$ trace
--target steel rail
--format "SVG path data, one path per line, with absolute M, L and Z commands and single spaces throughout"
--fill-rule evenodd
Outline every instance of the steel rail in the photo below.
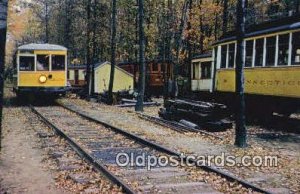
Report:
M 50 128 L 58 135 L 65 139 L 78 155 L 83 158 L 93 166 L 98 172 L 102 173 L 115 184 L 121 187 L 124 192 L 130 194 L 135 194 L 136 192 L 132 190 L 132 188 L 112 173 L 102 164 L 98 161 L 93 159 L 93 157 L 83 148 L 73 140 L 69 136 L 56 126 L 53 124 L 39 112 L 31 105 L 29 106 L 33 113 L 34 113 Z
M 140 118 L 150 122 L 154 122 L 154 123 L 164 127 L 170 128 L 176 131 L 181 133 L 186 132 L 191 132 L 191 130 L 187 130 L 183 128 L 172 125 L 166 122 L 162 122 L 158 120 L 152 118 L 146 117 L 144 115 L 137 113 L 139 117 Z
M 164 153 L 178 157 L 178 159 L 181 158 L 187 162 L 197 164 L 197 161 L 188 157 L 184 156 L 180 153 L 176 151 L 170 149 L 166 147 L 138 136 L 134 134 L 114 126 L 104 121 L 99 120 L 81 112 L 80 110 L 75 110 L 61 103 L 58 103 L 60 106 L 88 120 L 104 126 L 111 129 L 117 133 L 124 135 L 127 137 L 132 139 L 145 145 L 153 148 Z M 254 191 L 267 194 L 271 194 L 273 193 L 262 188 L 260 188 L 255 185 L 235 176 L 227 173 L 219 169 L 210 166 L 196 165 L 196 166 L 205 170 L 209 172 L 213 172 L 216 173 L 222 177 L 227 179 L 227 180 L 232 182 L 236 182 L 242 185 L 246 188 L 251 189 Z

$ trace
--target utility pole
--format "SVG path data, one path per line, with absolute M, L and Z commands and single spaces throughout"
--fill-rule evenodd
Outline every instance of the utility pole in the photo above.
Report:
M 146 71 L 145 62 L 145 44 L 144 25 L 144 0 L 138 0 L 138 6 L 139 26 L 139 62 L 140 66 L 139 71 L 139 83 L 137 101 L 135 108 L 136 111 L 143 111 L 144 96 L 145 90 L 145 75 Z
M 109 104 L 113 104 L 113 87 L 114 83 L 115 65 L 115 59 L 116 41 L 116 17 L 117 11 L 116 2 L 117 4 L 116 0 L 113 0 L 112 3 L 112 17 L 111 34 L 111 65 L 110 80 L 109 85 L 108 98 L 108 102 Z
M 237 102 L 235 119 L 236 121 L 236 130 L 235 145 L 239 147 L 243 148 L 247 146 L 247 134 L 245 124 L 245 107 L 244 84 L 244 75 L 245 55 L 245 43 L 244 39 L 245 35 L 245 26 L 246 20 L 245 22 L 246 9 L 245 4 L 246 6 L 246 0 L 238 0 L 237 9 L 237 22 L 236 26 L 237 36 L 237 43 L 236 66 L 236 90 Z
M 6 41 L 7 23 L 7 9 L 8 1 L 6 0 L 1 0 L 0 3 L 0 152 L 1 150 L 2 129 L 2 118 L 3 102 L 4 84 L 4 69 L 5 55 Z

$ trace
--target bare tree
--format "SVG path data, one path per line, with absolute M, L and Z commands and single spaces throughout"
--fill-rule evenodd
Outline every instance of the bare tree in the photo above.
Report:
M 2 116 L 3 102 L 4 84 L 4 70 L 5 52 L 7 26 L 7 0 L 1 0 L 0 3 L 0 151 L 1 149 L 2 130 Z
M 115 66 L 115 62 L 116 44 L 116 21 L 117 9 L 116 0 L 113 0 L 112 3 L 112 16 L 111 33 L 111 67 L 110 78 L 108 96 L 108 103 L 111 104 L 113 103 L 113 88 L 114 82 Z
M 237 9 L 237 22 L 236 26 L 237 36 L 237 44 L 236 67 L 236 94 L 237 98 L 236 115 L 235 114 L 236 120 L 236 132 L 235 145 L 239 147 L 246 147 L 247 145 L 246 138 L 245 115 L 245 107 L 244 84 L 244 74 L 245 56 L 244 58 L 245 43 L 244 39 L 245 35 L 245 26 L 246 20 L 245 22 L 246 1 L 244 0 L 238 0 Z
M 138 7 L 139 27 L 139 62 L 140 66 L 139 71 L 140 75 L 139 76 L 139 82 L 137 102 L 135 108 L 136 111 L 143 111 L 143 107 L 145 88 L 145 75 L 146 71 L 145 62 L 145 44 L 144 25 L 144 1 L 142 0 L 138 0 Z

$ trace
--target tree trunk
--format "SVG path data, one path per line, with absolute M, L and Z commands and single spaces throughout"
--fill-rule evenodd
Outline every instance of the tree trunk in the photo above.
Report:
M 228 0 L 224 0 L 223 5 L 223 22 L 222 31 L 224 35 L 227 31 L 228 23 Z
M 139 62 L 140 66 L 139 73 L 140 73 L 139 77 L 139 81 L 138 94 L 137 101 L 135 109 L 137 111 L 143 111 L 143 107 L 145 88 L 145 75 L 146 71 L 145 62 L 145 44 L 144 25 L 144 0 L 140 0 L 138 1 L 139 9 L 138 7 L 139 23 Z
M 49 9 L 48 11 L 49 7 L 47 0 L 45 3 L 45 15 L 46 13 L 45 18 L 45 43 L 48 43 L 49 41 L 49 14 L 48 16 Z
M 214 35 L 216 41 L 218 38 L 218 32 L 219 26 L 218 15 L 216 12 L 215 16 L 214 31 Z M 219 0 L 217 0 L 216 3 L 218 6 L 219 4 Z
M 203 17 L 201 13 L 200 15 L 200 19 L 199 17 L 200 25 L 200 46 L 199 50 L 200 48 L 200 53 L 203 53 L 204 49 L 204 37 L 205 39 L 204 34 L 203 21 Z M 200 12 L 202 9 L 202 0 L 200 0 L 199 2 Z
M 236 115 L 235 114 L 236 120 L 236 132 L 235 145 L 242 148 L 247 146 L 246 138 L 247 134 L 246 135 L 245 118 L 245 108 L 244 85 L 244 74 L 245 56 L 244 58 L 245 44 L 244 38 L 245 34 L 245 13 L 246 9 L 245 4 L 245 0 L 238 0 L 237 11 L 237 22 L 236 26 L 237 34 L 237 44 L 236 67 L 236 94 L 237 98 Z
M 91 0 L 87 0 L 87 8 L 86 6 L 87 12 L 87 31 L 86 48 L 86 59 L 87 65 L 86 70 L 86 74 L 87 92 L 87 96 L 90 96 L 91 94 L 91 61 L 90 46 L 90 42 L 91 24 Z
M 70 45 L 70 41 L 71 27 L 72 10 L 73 1 L 72 3 L 71 0 L 66 0 L 65 3 L 65 20 L 64 37 L 64 45 L 69 49 Z
M 187 38 L 187 45 L 188 57 L 187 62 L 185 67 L 187 68 L 187 75 L 190 75 L 191 71 L 191 68 L 189 68 L 192 60 L 192 54 L 193 56 L 192 49 L 191 38 L 190 31 L 192 27 L 191 25 L 191 21 L 190 21 L 192 18 L 192 2 L 193 4 L 192 0 L 189 0 L 188 4 L 190 5 L 188 7 L 189 11 L 189 20 L 188 22 L 187 29 L 189 33 L 188 37 Z M 188 76 L 188 85 L 189 89 L 191 85 L 192 80 L 191 82 L 191 76 Z
M 176 47 L 176 58 L 173 71 L 173 80 L 172 95 L 175 99 L 177 97 L 178 93 L 177 81 L 180 58 L 179 58 L 182 41 L 182 33 L 183 33 L 186 16 L 187 9 L 188 5 L 188 1 L 186 0 L 184 3 L 182 10 L 181 20 L 180 25 L 178 32 L 177 32 L 175 37 Z
M 92 63 L 91 86 L 91 93 L 94 94 L 95 90 L 95 66 L 94 66 L 97 61 L 97 45 L 96 41 L 97 23 L 97 10 L 98 2 L 96 0 L 94 1 L 93 10 L 93 36 L 92 40 L 93 46 L 92 59 Z
M 113 0 L 112 3 L 112 17 L 111 34 L 111 65 L 110 80 L 109 85 L 108 98 L 108 102 L 109 104 L 113 104 L 113 87 L 114 83 L 115 65 L 115 59 L 116 41 L 116 17 L 117 11 L 116 0 Z
M 296 0 L 296 6 L 295 4 L 296 13 L 299 14 L 300 12 L 300 1 L 298 0 Z
M 3 73 L 4 75 L 5 51 L 6 40 L 7 22 L 7 0 L 2 0 L 0 3 L 0 152 L 1 150 L 2 129 L 2 118 L 3 102 L 4 84 L 4 78 Z

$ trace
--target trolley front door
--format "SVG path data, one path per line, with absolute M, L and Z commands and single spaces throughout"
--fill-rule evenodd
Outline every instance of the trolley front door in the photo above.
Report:
M 77 70 L 75 70 L 75 85 L 78 85 L 79 83 L 79 71 Z

